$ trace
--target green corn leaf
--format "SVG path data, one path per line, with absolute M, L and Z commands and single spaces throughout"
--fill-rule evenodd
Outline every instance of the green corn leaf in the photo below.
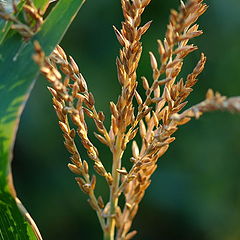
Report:
M 10 22 L 5 22 L 5 21 L 0 19 L 0 44 L 2 44 L 2 43 L 7 36 L 10 30 L 12 23 Z M 45 11 L 49 4 L 49 0 L 33 0 L 35 7 L 39 9 L 44 12 L 46 12 Z M 16 14 L 17 17 L 20 12 L 21 12 L 22 8 L 26 1 L 27 0 L 20 0 L 17 7 L 18 8 L 18 12 Z
M 0 240 L 27 240 L 38 239 L 29 224 L 24 218 L 19 209 L 17 204 L 13 186 L 11 183 L 11 165 L 12 151 L 20 116 L 36 79 L 38 75 L 38 66 L 33 62 L 32 57 L 34 52 L 33 43 L 35 40 L 39 41 L 46 54 L 50 54 L 62 38 L 70 24 L 81 7 L 84 0 L 60 0 L 52 10 L 45 21 L 41 29 L 28 43 L 24 43 L 19 34 L 15 34 L 4 41 L 0 45 Z M 39 5 L 41 0 L 36 0 Z M 46 0 L 42 0 L 42 3 L 46 3 Z
M 0 20 L 0 44 L 2 44 L 2 43 L 7 36 L 10 30 L 12 24 L 11 22 L 7 22 L 1 19 Z M 18 9 L 18 13 L 16 13 L 16 16 L 20 13 L 25 2 L 25 0 L 21 0 L 18 5 L 17 7 Z

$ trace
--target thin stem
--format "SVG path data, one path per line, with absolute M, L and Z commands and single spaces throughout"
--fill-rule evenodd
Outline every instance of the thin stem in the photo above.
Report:
M 104 219 L 101 214 L 101 209 L 99 208 L 97 209 L 96 210 L 97 216 L 101 226 L 102 229 L 105 233 L 105 223 Z M 89 194 L 90 199 L 95 203 L 93 204 L 97 206 L 98 202 L 97 204 L 97 200 L 93 191 L 92 190 Z
M 91 189 L 89 193 L 89 197 L 93 203 L 96 208 L 95 210 L 99 221 L 101 226 L 102 230 L 105 231 L 105 223 L 104 219 L 101 214 L 101 209 L 99 208 L 97 200 L 93 189 Z M 83 176 L 86 181 L 86 182 L 90 184 L 91 182 L 88 174 L 84 174 Z
M 115 147 L 113 153 L 113 161 L 112 172 L 113 182 L 111 187 L 110 198 L 110 211 L 109 215 L 107 228 L 106 233 L 106 238 L 103 239 L 108 240 L 112 240 L 114 239 L 115 229 L 115 219 L 116 209 L 118 205 L 118 197 L 116 194 L 119 185 L 120 179 L 120 174 L 115 170 L 121 168 L 121 160 L 123 152 L 121 148 L 121 146 L 123 138 L 123 134 L 121 132 L 117 137 Z
M 110 233 L 109 231 L 105 231 L 104 234 L 104 238 L 102 239 L 107 240 L 111 240 L 114 238 L 111 238 Z
M 173 117 L 170 117 L 174 120 L 179 121 L 185 118 L 189 117 L 193 117 L 198 118 L 200 117 L 202 113 L 208 112 L 222 110 L 220 111 L 237 112 L 235 113 L 240 112 L 240 97 L 238 96 L 227 98 L 226 97 L 219 94 L 220 93 L 215 93 L 210 89 L 207 94 L 207 98 L 203 101 L 198 104 L 197 104 L 186 110 L 180 114 L 177 113 L 171 116 Z

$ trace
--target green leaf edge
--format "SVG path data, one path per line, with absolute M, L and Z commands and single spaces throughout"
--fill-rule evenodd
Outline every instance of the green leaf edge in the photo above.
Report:
M 12 127 L 12 131 L 10 131 L 6 134 L 1 136 L 4 126 L 5 125 L 1 123 L 5 113 L 0 111 L 0 167 L 5 168 L 5 174 L 0 173 L 0 215 L 4 216 L 1 211 L 5 209 L 5 214 L 10 211 L 10 215 L 6 214 L 7 221 L 11 221 L 11 216 L 15 215 L 25 226 L 26 239 L 36 240 L 37 238 L 29 224 L 23 217 L 17 206 L 14 190 L 9 184 L 8 178 L 11 178 L 11 169 L 10 164 L 12 156 L 11 155 L 12 150 L 20 117 L 26 102 L 33 86 L 38 75 L 38 67 L 33 65 L 33 70 L 31 74 L 33 77 L 24 84 L 25 92 L 22 96 L 14 96 L 14 100 L 17 100 L 18 107 L 15 110 L 15 118 L 8 127 Z M 45 21 L 41 29 L 25 47 L 20 55 L 24 57 L 28 56 L 31 58 L 34 51 L 32 42 L 36 40 L 40 42 L 46 54 L 50 54 L 58 43 L 60 42 L 66 31 L 69 26 L 84 2 L 84 0 L 81 1 L 77 0 L 62 0 L 58 2 Z M 53 31 L 55 25 L 51 22 L 54 17 L 58 24 L 65 19 L 65 23 L 63 31 Z M 18 42 L 20 38 L 19 36 L 14 36 L 15 40 L 15 49 L 19 48 Z M 7 141 L 9 145 L 8 151 L 4 153 L 4 141 Z M 4 69 L 4 64 L 3 57 L 0 56 L 0 69 Z M 0 46 L 0 51 L 6 48 L 8 41 Z M 0 85 L 0 96 L 4 92 L 4 88 Z M 13 239 L 24 239 L 20 238 L 16 235 Z M 12 239 L 4 238 L 2 240 L 14 240 Z M 11 105 L 14 101 L 6 107 L 11 107 Z M 0 234 L 0 240 L 4 236 Z M 51 34 L 51 39 L 48 38 L 49 34 Z M 3 159 L 7 160 L 4 165 Z M 0 72 L 0 84 L 1 82 L 1 74 Z M 18 225 L 17 227 L 18 231 L 20 231 Z M 58 19 L 60 15 L 62 19 Z M 9 51 L 11 54 L 11 46 Z M 1 225 L 1 217 L 0 219 L 0 227 Z M 9 210 L 6 213 L 6 208 Z

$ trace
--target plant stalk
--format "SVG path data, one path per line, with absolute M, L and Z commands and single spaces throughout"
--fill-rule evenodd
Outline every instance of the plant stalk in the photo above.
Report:
M 114 240 L 115 230 L 115 224 L 116 226 L 115 219 L 116 209 L 118 205 L 118 197 L 116 193 L 117 190 L 119 185 L 120 179 L 120 174 L 115 170 L 121 168 L 121 160 L 123 152 L 121 148 L 122 141 L 124 136 L 120 133 L 117 137 L 117 138 L 115 146 L 113 153 L 113 161 L 112 172 L 113 182 L 111 187 L 110 200 L 110 211 L 108 219 L 107 228 L 104 235 L 104 240 Z
M 105 231 L 104 233 L 104 237 L 103 240 L 113 240 L 114 239 L 114 235 L 112 238 L 109 231 Z

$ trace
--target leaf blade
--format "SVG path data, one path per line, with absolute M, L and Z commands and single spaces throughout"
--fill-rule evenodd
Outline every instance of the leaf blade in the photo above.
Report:
M 32 60 L 32 56 L 34 52 L 33 41 L 38 40 L 42 45 L 44 50 L 48 55 L 60 41 L 64 35 L 71 22 L 78 12 L 84 1 L 70 0 L 60 0 L 50 13 L 38 33 L 33 37 L 29 43 L 22 43 L 21 37 L 17 34 L 15 34 L 0 45 L 0 125 L 0 202 L 3 196 L 8 196 L 4 206 L 0 204 L 0 211 L 8 206 L 11 210 L 9 216 L 3 215 L 2 219 L 0 219 L 0 229 L 6 229 L 5 233 L 1 230 L 0 235 L 4 240 L 9 236 L 8 228 L 11 227 L 11 222 L 9 217 L 15 216 L 14 223 L 17 227 L 17 229 L 23 229 L 20 239 L 15 231 L 13 239 L 18 239 L 37 240 L 36 236 L 28 234 L 29 224 L 24 219 L 17 207 L 14 194 L 14 188 L 9 179 L 11 176 L 11 168 L 10 164 L 12 156 L 12 150 L 20 117 L 23 109 L 36 79 L 38 75 L 38 68 Z

